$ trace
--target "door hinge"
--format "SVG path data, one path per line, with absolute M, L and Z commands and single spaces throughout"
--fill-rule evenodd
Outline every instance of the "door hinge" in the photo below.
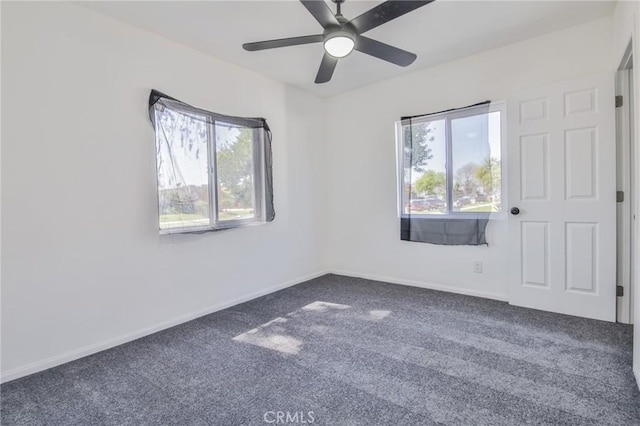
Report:
M 623 297 L 624 295 L 624 287 L 619 285 L 617 286 L 616 287 L 616 293 L 617 297 Z
M 619 95 L 615 96 L 615 106 L 616 108 L 624 106 L 623 105 L 623 97 L 622 95 Z
M 616 202 L 619 203 L 624 202 L 624 192 L 622 191 L 616 191 Z

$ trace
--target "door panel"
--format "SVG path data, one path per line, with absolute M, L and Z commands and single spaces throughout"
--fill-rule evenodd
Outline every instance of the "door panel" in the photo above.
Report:
M 609 76 L 603 75 L 558 83 L 519 94 L 508 100 L 508 163 L 509 167 L 508 198 L 510 207 L 518 206 L 520 213 L 509 217 L 510 270 L 509 299 L 511 304 L 544 310 L 610 321 L 615 321 L 615 213 L 615 147 L 613 81 Z
M 522 236 L 522 285 L 531 286 L 549 288 L 548 272 L 549 256 L 549 227 L 547 222 L 526 222 L 521 222 Z
M 544 200 L 548 199 L 548 134 L 540 134 L 538 135 L 529 135 L 521 137 L 520 142 L 520 148 L 521 152 L 520 159 L 521 185 L 521 196 L 523 200 Z
M 596 199 L 596 188 L 597 174 L 595 161 L 597 145 L 597 128 L 575 129 L 565 131 L 565 142 L 566 200 L 589 199 Z
M 597 265 L 597 224 L 593 223 L 566 223 L 566 234 L 565 238 L 566 242 L 566 290 L 596 294 L 598 289 L 596 269 Z

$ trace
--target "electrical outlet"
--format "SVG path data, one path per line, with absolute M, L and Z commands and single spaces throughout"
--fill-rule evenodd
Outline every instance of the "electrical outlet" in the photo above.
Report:
M 482 273 L 483 271 L 483 262 L 478 260 L 474 261 L 473 262 L 473 272 L 476 273 Z

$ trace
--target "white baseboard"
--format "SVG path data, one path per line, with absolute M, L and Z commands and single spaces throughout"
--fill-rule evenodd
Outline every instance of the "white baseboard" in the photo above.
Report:
M 419 281 L 408 280 L 391 277 L 381 276 L 341 270 L 331 270 L 330 273 L 338 275 L 360 278 L 409 286 L 435 290 L 458 294 L 466 295 L 490 299 L 506 302 L 508 301 L 508 295 L 478 290 L 471 290 L 463 288 L 449 286 Z
M 4 383 L 13 380 L 88 356 L 99 352 L 137 339 L 157 332 L 230 307 L 280 290 L 327 274 L 329 271 L 321 271 L 281 283 L 250 294 L 232 299 L 201 310 L 178 317 L 152 326 L 81 348 L 10 370 L 1 374 L 0 383 Z
M 640 390 L 640 366 L 637 366 L 633 368 L 633 372 L 636 380 L 636 384 Z
M 341 270 L 328 270 L 311 274 L 292 280 L 243 296 L 191 313 L 120 336 L 90 345 L 81 348 L 10 370 L 1 374 L 0 383 L 7 382 L 91 355 L 157 332 L 224 309 L 277 291 L 330 273 L 338 275 L 361 278 L 397 284 L 442 291 L 503 301 L 507 301 L 506 295 L 476 290 L 471 290 L 424 282 L 400 279 L 391 277 L 373 275 Z

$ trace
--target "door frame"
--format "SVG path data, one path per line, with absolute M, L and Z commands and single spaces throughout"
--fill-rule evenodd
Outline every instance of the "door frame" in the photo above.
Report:
M 630 41 L 619 65 L 615 78 L 616 96 L 622 96 L 622 105 L 616 108 L 616 189 L 624 193 L 624 200 L 617 203 L 616 209 L 617 245 L 616 267 L 617 271 L 617 285 L 623 287 L 623 296 L 617 297 L 616 322 L 633 324 L 635 289 L 634 280 L 635 266 L 632 261 L 635 255 L 635 249 L 637 241 L 637 230 L 635 220 L 637 170 L 636 157 L 638 151 L 634 139 L 634 102 L 633 57 L 632 42 Z

